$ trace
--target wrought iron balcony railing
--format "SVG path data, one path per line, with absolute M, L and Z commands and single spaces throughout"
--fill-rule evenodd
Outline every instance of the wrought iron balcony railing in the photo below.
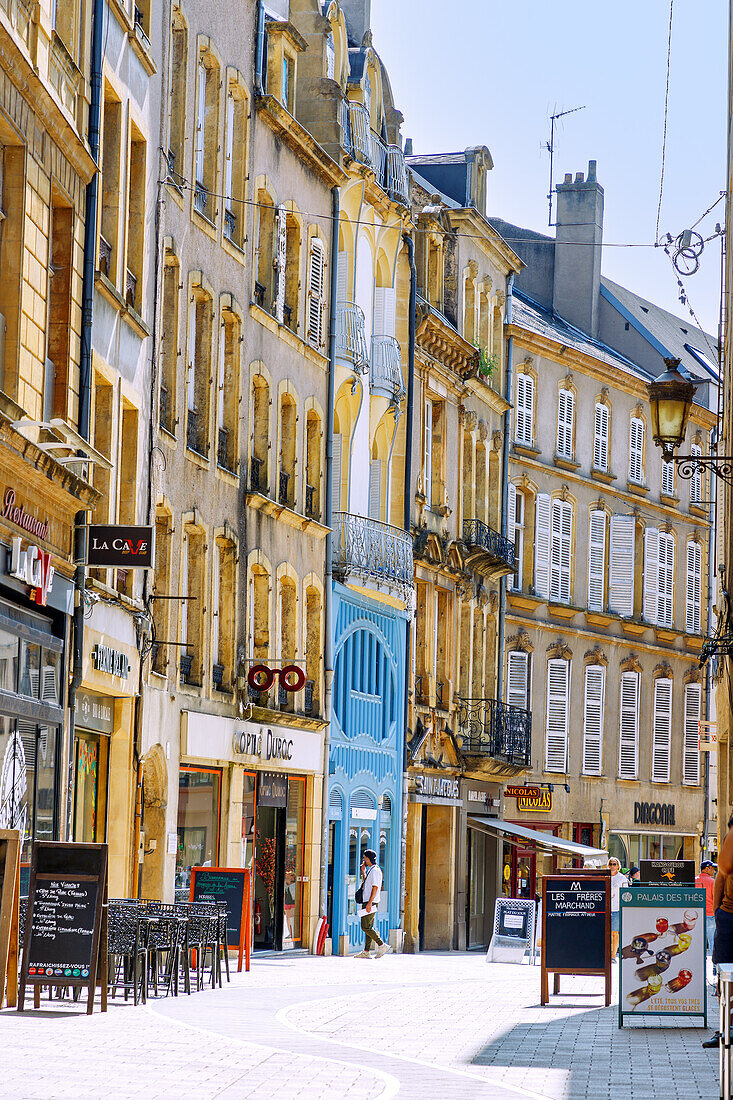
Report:
M 105 237 L 100 234 L 99 241 L 99 270 L 108 278 L 112 278 L 111 271 L 112 245 Z
M 531 762 L 531 713 L 527 710 L 491 699 L 477 698 L 457 698 L 458 712 L 457 717 L 459 734 L 462 738 L 462 750 L 464 754 L 493 758 L 517 767 L 528 767 Z
M 364 516 L 343 512 L 333 512 L 333 539 L 334 573 L 342 580 L 353 578 L 368 582 L 397 593 L 406 600 L 414 585 L 412 541 L 409 533 L 385 523 Z
M 197 212 L 208 219 L 207 208 L 209 195 L 203 183 L 196 180 L 194 194 L 194 207 Z
M 316 514 L 315 507 L 315 487 L 309 484 L 306 484 L 306 504 L 305 513 L 308 518 L 317 520 L 320 517 Z
M 216 690 L 224 690 L 223 687 L 224 665 L 215 662 L 212 666 L 212 684 Z
M 510 569 L 514 569 L 516 556 L 514 544 L 480 520 L 472 519 L 463 521 L 463 542 L 470 548 L 476 548 L 484 551 L 498 561 L 505 563 Z
M 265 464 L 264 460 L 251 455 L 250 462 L 250 490 L 257 493 L 266 494 L 267 490 L 265 483 Z
M 372 337 L 371 352 L 370 388 L 372 393 L 381 394 L 390 398 L 394 403 L 398 403 L 406 394 L 401 367 L 401 352 L 399 343 L 395 337 L 376 335 Z
M 228 471 L 232 471 L 232 463 L 229 454 L 229 430 L 220 425 L 218 429 L 217 454 L 217 462 L 218 466 Z
M 369 112 L 363 104 L 357 103 L 348 103 L 350 151 L 354 159 L 373 167 L 373 152 L 372 135 Z
M 193 656 L 185 653 L 181 653 L 180 658 L 180 683 L 185 684 L 192 683 L 192 674 Z
M 189 409 L 188 414 L 186 438 L 188 448 L 203 457 L 206 457 L 207 450 L 207 446 L 203 430 L 204 426 L 197 410 Z
M 406 206 L 409 201 L 408 173 L 403 151 L 397 145 L 386 145 L 380 136 L 371 129 L 369 112 L 364 104 L 341 101 L 340 116 L 343 146 L 354 159 L 369 166 L 373 170 L 378 184 L 392 199 Z
M 345 302 L 338 302 L 337 307 L 337 319 L 336 352 L 337 358 L 350 362 L 357 373 L 364 373 L 368 370 L 369 362 L 369 351 L 367 346 L 365 320 L 364 315 L 360 307 L 353 303 Z
M 126 304 L 136 309 L 137 292 L 138 278 L 131 270 L 127 269 L 126 272 L 125 296 Z
M 291 507 L 291 501 L 289 491 L 290 475 L 286 472 L 280 470 L 279 477 L 279 487 L 278 500 L 279 504 L 285 507 Z
M 388 146 L 386 152 L 384 188 L 391 197 L 403 205 L 409 205 L 409 188 L 407 168 L 403 151 L 397 146 Z
M 166 182 L 173 185 L 179 191 L 182 189 L 183 179 L 176 169 L 177 158 L 175 152 L 169 148 L 167 156 L 167 178 Z
M 266 287 L 257 281 L 254 282 L 254 296 L 255 304 L 261 308 L 265 309 L 265 303 Z

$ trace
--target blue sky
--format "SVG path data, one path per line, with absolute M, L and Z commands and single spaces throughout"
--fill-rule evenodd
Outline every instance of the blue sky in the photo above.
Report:
M 605 190 L 605 242 L 654 242 L 659 191 L 669 0 L 558 0 L 552 5 L 543 0 L 461 0 L 372 0 L 373 41 L 389 72 L 396 104 L 405 116 L 402 135 L 413 138 L 415 153 L 454 150 L 477 144 L 488 145 L 496 165 L 489 179 L 488 212 L 547 233 L 547 215 L 549 115 L 554 111 L 585 104 L 585 110 L 563 119 L 556 130 L 555 183 L 568 171 L 586 171 L 589 158 L 598 160 L 598 177 Z M 674 235 L 691 226 L 724 188 L 727 66 L 727 3 L 723 0 L 675 0 L 673 26 L 665 182 L 660 230 Z M 661 249 L 605 248 L 603 273 L 676 313 L 685 315 L 670 262 Z M 698 274 L 685 281 L 692 306 L 705 327 L 716 332 L 719 302 L 719 242 L 707 244 Z M 700 227 L 710 233 L 723 217 L 722 201 Z

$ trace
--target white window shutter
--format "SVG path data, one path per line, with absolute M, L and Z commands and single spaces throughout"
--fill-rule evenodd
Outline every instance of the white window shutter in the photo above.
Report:
M 624 672 L 621 677 L 620 694 L 619 753 L 619 779 L 638 779 L 638 738 L 639 716 L 639 672 Z
M 611 612 L 627 617 L 633 616 L 634 586 L 635 522 L 634 516 L 620 515 L 611 516 L 610 528 L 609 608 Z
M 702 500 L 702 469 L 698 466 L 696 466 L 690 482 L 690 503 L 700 503 Z M 702 448 L 697 444 L 691 444 L 690 451 L 691 456 L 696 457 L 702 456 Z
M 563 659 L 550 659 L 547 666 L 547 708 L 545 758 L 545 769 L 550 772 L 565 772 L 567 768 L 569 692 L 570 663 Z
M 673 604 L 674 558 L 674 537 L 671 533 L 660 532 L 659 537 L 658 624 L 664 626 L 671 627 L 674 621 Z
M 196 183 L 203 184 L 204 176 L 205 154 L 206 88 L 207 71 L 205 66 L 200 62 L 198 68 L 197 101 L 196 162 Z
M 386 335 L 385 326 L 385 288 L 381 287 L 374 287 L 372 330 L 374 336 Z
M 658 619 L 659 551 L 659 531 L 655 528 L 647 528 L 644 533 L 644 568 L 643 591 L 643 617 L 648 623 L 656 624 Z
M 335 77 L 335 64 L 336 56 L 334 34 L 329 30 L 326 35 L 326 72 L 327 78 L 333 80 Z
M 345 251 L 339 251 L 337 261 L 337 302 L 341 303 L 345 303 L 349 301 L 348 288 L 348 253 Z
M 598 509 L 590 513 L 589 524 L 589 555 L 588 578 L 588 608 L 597 611 L 604 611 L 606 535 L 607 516 L 603 510 Z
M 424 492 L 429 507 L 432 503 L 432 429 L 433 407 L 431 400 L 426 399 L 424 407 Z
M 528 679 L 529 659 L 527 653 L 519 651 L 509 651 L 507 658 L 507 702 L 510 706 L 514 706 L 524 709 L 528 709 L 528 692 L 529 686 Z
M 317 350 L 321 347 L 323 336 L 322 331 L 323 309 L 324 271 L 324 248 L 320 239 L 313 237 L 311 243 L 311 250 L 309 260 L 308 287 L 308 343 Z
M 549 599 L 550 591 L 550 521 L 551 511 L 549 494 L 539 493 L 536 498 L 535 535 L 535 573 L 534 586 L 536 595 L 545 599 Z
M 602 775 L 602 748 L 604 717 L 605 687 L 605 668 L 601 665 L 588 665 L 585 670 L 584 703 L 583 752 L 582 774 L 595 775 Z
M 651 776 L 652 782 L 670 782 L 671 742 L 672 702 L 672 679 L 658 678 L 654 684 L 653 729 L 652 734 L 652 763 Z
M 661 493 L 669 497 L 674 496 L 674 462 L 669 462 L 662 458 L 661 463 Z
M 342 466 L 343 436 L 339 433 L 334 433 L 332 443 L 332 483 L 331 487 L 332 505 L 332 510 L 336 512 L 341 510 L 342 474 Z
M 192 295 L 189 305 L 188 346 L 187 367 L 187 406 L 190 411 L 195 411 L 195 377 L 197 328 L 196 324 L 197 314 L 197 306 L 196 299 Z
M 395 332 L 396 300 L 396 290 L 391 287 L 375 287 L 374 294 L 374 308 L 372 329 L 375 336 L 394 336 Z
M 287 257 L 287 220 L 286 211 L 284 205 L 278 205 L 276 212 L 276 245 L 274 315 L 278 323 L 282 324 L 284 319 L 285 292 Z
M 685 685 L 684 702 L 683 763 L 683 772 L 682 779 L 684 785 L 700 785 L 700 751 L 699 747 L 701 704 L 701 686 L 698 682 Z
M 514 542 L 516 522 L 516 487 L 511 481 L 508 485 L 507 508 L 507 527 L 506 536 L 510 542 Z
M 573 428 L 574 406 L 574 396 L 572 392 L 567 390 L 560 390 L 558 398 L 557 452 L 560 457 L 572 459 L 573 453 Z
M 369 518 L 378 521 L 381 519 L 381 493 L 382 471 L 382 461 L 378 459 L 370 461 L 369 476 Z
M 594 439 L 594 468 L 605 472 L 608 468 L 608 441 L 609 411 L 606 405 L 598 403 L 595 406 Z
M 690 540 L 687 545 L 686 609 L 686 631 L 690 633 L 699 634 L 701 629 L 701 545 Z
M 633 417 L 630 422 L 629 445 L 629 480 L 641 484 L 643 479 L 644 422 L 639 418 Z
M 525 374 L 518 374 L 517 383 L 515 417 L 515 440 L 528 446 L 532 446 L 533 440 L 533 411 L 534 381 L 531 375 Z
M 558 602 L 570 603 L 571 544 L 572 534 L 572 507 L 569 502 L 554 500 L 552 504 L 551 537 L 550 592 L 550 598 Z

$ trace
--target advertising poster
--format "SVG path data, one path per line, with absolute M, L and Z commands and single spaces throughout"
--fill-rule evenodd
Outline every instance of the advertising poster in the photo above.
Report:
M 620 945 L 619 1027 L 626 1015 L 686 1016 L 699 1015 L 707 1019 L 705 933 L 705 891 L 692 887 L 631 887 L 620 890 Z

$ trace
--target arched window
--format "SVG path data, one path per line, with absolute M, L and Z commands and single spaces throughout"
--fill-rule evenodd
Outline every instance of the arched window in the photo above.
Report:
M 217 422 L 218 426 L 217 457 L 218 466 L 232 473 L 237 473 L 239 446 L 238 436 L 239 418 L 239 386 L 241 351 L 241 320 L 230 308 L 222 309 L 222 320 L 220 328 L 220 337 Z
M 270 404 L 269 385 L 263 376 L 255 375 L 252 380 L 252 417 L 250 471 L 250 490 L 268 495 L 268 469 L 270 434 Z
M 275 295 L 274 249 L 275 245 L 276 209 L 274 202 L 265 190 L 259 189 L 257 193 L 255 247 L 255 254 L 253 267 L 255 280 L 254 289 L 254 302 L 268 312 L 272 312 Z
M 218 536 L 215 542 L 214 554 L 212 636 L 212 680 L 215 690 L 232 691 L 235 675 L 236 570 L 236 549 L 232 540 Z
M 321 515 L 321 482 L 322 478 L 321 469 L 322 433 L 321 422 L 316 411 L 312 409 L 307 412 L 306 423 L 306 489 L 305 514 L 310 518 L 318 520 Z
M 186 124 L 187 67 L 188 61 L 188 34 L 186 26 L 179 13 L 173 16 L 171 32 L 171 72 L 168 167 L 168 180 L 177 187 L 181 186 L 185 177 L 184 156 Z
M 224 234 L 227 239 L 241 249 L 244 241 L 245 221 L 244 205 L 247 168 L 247 121 L 248 105 L 245 93 L 240 84 L 232 81 L 229 86 L 226 104 L 226 131 L 224 161 Z
M 218 158 L 219 134 L 219 91 L 221 82 L 219 65 L 211 51 L 205 50 L 200 52 L 197 70 L 197 81 L 196 138 L 194 163 L 195 175 L 194 209 L 209 221 L 214 222 L 216 204 L 213 196 L 216 191 L 216 170 Z
M 189 524 L 184 531 L 181 570 L 180 678 L 182 683 L 197 686 L 202 685 L 204 648 L 203 626 L 205 606 L 205 535 L 201 529 Z
M 212 300 L 208 293 L 200 285 L 192 287 L 189 303 L 188 338 L 187 415 L 186 440 L 187 447 L 201 456 L 207 457 L 209 449 L 209 420 L 211 376 L 212 330 Z
M 305 687 L 304 712 L 312 716 L 320 714 L 322 645 L 322 624 L 321 593 L 314 587 L 309 587 L 306 592 L 305 668 L 307 678 Z
M 285 281 L 283 316 L 284 324 L 296 334 L 298 331 L 299 323 L 300 275 L 301 227 L 294 214 L 288 213 L 285 218 L 286 238 Z
M 179 321 L 180 269 L 177 258 L 169 250 L 166 254 L 163 276 L 163 298 L 161 348 L 162 353 L 159 414 L 160 426 L 171 434 L 175 434 L 176 420 L 176 392 L 179 346 Z
M 280 404 L 280 439 L 278 501 L 283 506 L 294 508 L 296 503 L 296 432 L 297 411 L 295 403 L 290 394 L 282 393 Z
M 172 518 L 168 512 L 157 511 L 155 521 L 155 556 L 154 595 L 160 597 L 152 601 L 155 642 L 151 654 L 152 670 L 160 675 L 166 675 L 169 653 L 166 643 L 170 640 L 170 614 L 172 603 L 167 597 L 171 595 L 171 548 Z

